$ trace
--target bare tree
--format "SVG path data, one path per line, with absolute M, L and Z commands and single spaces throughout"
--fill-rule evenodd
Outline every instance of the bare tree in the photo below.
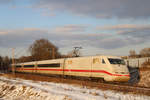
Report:
M 9 69 L 11 62 L 10 58 L 8 56 L 2 57 L 0 55 L 0 72 L 7 72 Z
M 136 54 L 135 50 L 130 50 L 129 53 L 129 57 L 131 57 L 135 58 L 137 54 Z
M 149 57 L 150 55 L 150 48 L 145 48 L 140 51 L 140 55 L 144 57 Z
M 3 69 L 3 59 L 0 55 L 0 71 L 4 70 Z
M 59 57 L 60 55 L 59 51 L 58 53 L 58 48 L 56 46 L 46 39 L 38 39 L 40 40 L 36 40 L 29 48 L 29 52 L 30 52 L 32 57 L 33 57 L 34 60 L 41 60 L 54 59 Z
M 9 67 L 10 67 L 11 61 L 9 57 L 8 56 L 4 56 L 6 57 L 3 57 L 3 61 L 4 63 L 3 68 L 5 72 L 7 72 Z

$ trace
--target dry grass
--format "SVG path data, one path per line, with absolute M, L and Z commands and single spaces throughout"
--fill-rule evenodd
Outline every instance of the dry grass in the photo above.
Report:
M 149 70 L 150 72 L 150 58 L 147 62 L 146 60 L 142 65 L 142 67 L 140 67 L 141 72 L 142 71 Z
M 146 87 L 150 87 L 150 60 L 147 61 L 143 63 L 141 68 L 139 69 L 140 73 L 140 80 L 138 84 L 139 86 Z
M 150 70 L 148 69 L 143 69 L 141 70 L 140 71 L 140 80 L 138 84 L 139 86 L 146 87 L 150 87 Z

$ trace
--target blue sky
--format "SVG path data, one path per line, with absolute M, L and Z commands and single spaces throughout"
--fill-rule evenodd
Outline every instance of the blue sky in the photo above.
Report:
M 81 51 L 83 55 L 94 55 L 98 54 L 115 55 L 128 55 L 129 51 L 134 49 L 138 52 L 143 48 L 149 47 L 150 43 L 150 6 L 149 8 L 150 0 L 89 0 L 0 0 L 0 55 L 5 55 L 9 54 L 10 48 L 15 48 L 18 52 L 23 50 L 25 55 L 27 49 L 36 39 L 45 38 L 55 44 L 59 49 L 62 54 L 66 54 L 72 50 L 76 46 L 82 46 L 83 48 Z

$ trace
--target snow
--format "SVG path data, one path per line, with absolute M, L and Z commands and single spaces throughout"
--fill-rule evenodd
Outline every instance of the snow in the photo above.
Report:
M 140 95 L 130 94 L 119 92 L 112 91 L 108 90 L 93 89 L 89 89 L 86 87 L 79 86 L 75 86 L 67 84 L 60 83 L 44 82 L 36 81 L 26 80 L 15 78 L 11 78 L 11 79 L 1 76 L 0 77 L 0 100 L 150 100 L 150 96 Z

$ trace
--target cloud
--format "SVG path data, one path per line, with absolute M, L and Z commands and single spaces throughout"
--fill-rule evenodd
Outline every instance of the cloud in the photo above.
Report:
M 11 2 L 15 0 L 0 0 L 0 4 L 6 4 Z
M 150 25 L 148 24 L 149 25 L 144 25 L 130 24 L 119 24 L 121 25 L 117 25 L 105 26 L 100 26 L 102 27 L 99 26 L 95 29 L 100 30 L 122 30 L 129 29 L 127 30 L 131 29 L 129 30 L 134 29 L 139 30 L 150 29 Z
M 110 39 L 107 37 L 111 37 L 110 35 L 106 34 L 90 33 L 76 34 L 70 30 L 70 29 L 65 32 L 66 30 L 64 32 L 58 31 L 54 31 L 54 29 L 47 30 L 47 29 L 29 28 L 24 28 L 26 29 L 10 30 L 3 30 L 3 33 L 7 33 L 5 34 L 0 34 L 0 46 L 3 47 L 27 47 L 33 43 L 33 41 L 38 40 L 36 39 L 44 38 L 48 39 L 57 46 L 61 48 L 63 47 L 67 47 L 78 46 L 78 45 L 83 46 L 87 46 L 87 45 L 96 47 L 107 48 L 107 45 L 106 47 L 104 46 L 106 42 L 104 41 L 102 46 L 100 42 L 107 38 Z M 82 31 L 81 29 L 76 26 L 77 27 L 74 27 L 74 25 L 70 25 L 73 26 L 73 29 L 75 28 L 77 32 L 78 31 Z M 57 29 L 57 28 L 58 27 L 54 28 Z M 68 26 L 70 26 L 69 24 Z M 65 25 L 64 27 L 66 27 Z M 68 30 L 68 27 L 67 28 Z M 71 28 L 72 30 L 72 27 Z
M 91 16 L 97 18 L 111 18 L 115 17 L 120 18 L 133 18 L 131 19 L 138 18 L 149 18 L 150 16 L 150 8 L 149 3 L 150 5 L 150 0 L 38 0 L 36 1 L 34 6 L 38 8 L 45 8 L 51 11 L 56 11 L 65 12 L 67 11 L 74 14 L 84 16 Z
M 113 34 L 107 33 L 100 33 L 102 32 L 96 33 L 89 33 L 87 32 L 88 26 L 84 25 L 64 25 L 66 26 L 61 26 L 50 29 L 30 28 L 19 29 L 13 30 L 0 30 L 0 46 L 5 48 L 12 47 L 28 47 L 36 40 L 41 38 L 45 38 L 49 40 L 53 43 L 60 48 L 71 48 L 75 46 L 78 46 L 96 48 L 108 50 L 120 48 L 128 46 L 132 46 L 147 43 L 145 42 L 150 42 L 150 34 L 149 36 L 150 30 L 147 24 L 147 26 L 141 25 L 137 27 L 136 25 L 120 25 L 122 26 L 116 25 L 111 27 L 109 26 L 108 28 L 116 31 L 116 34 L 112 33 Z M 105 28 L 106 29 L 107 29 L 106 25 Z M 118 32 L 119 30 L 120 32 L 120 33 Z
M 125 41 L 122 39 L 118 37 L 113 37 L 115 38 L 108 38 L 110 39 L 107 38 L 101 41 L 100 40 L 99 46 L 105 49 L 114 49 L 123 47 L 127 45 Z
M 44 30 L 33 28 L 27 28 L 25 29 L 8 30 L 3 30 L 3 34 L 0 34 L 0 46 L 3 47 L 22 47 L 27 46 L 32 42 L 34 42 L 32 41 L 40 38 L 38 37 L 45 37 L 47 36 L 43 33 L 46 33 L 46 30 Z
M 124 40 L 125 44 L 130 45 L 138 45 L 144 43 L 149 42 L 150 38 L 150 26 L 149 24 L 145 25 L 128 24 L 127 24 L 122 25 L 106 26 L 100 27 L 99 25 L 96 29 L 100 31 L 101 30 L 110 31 L 116 33 L 116 35 L 120 37 L 122 40 L 123 42 Z
M 0 31 L 0 35 L 7 34 L 9 33 L 6 31 Z
M 150 40 L 150 29 L 140 29 L 142 30 L 138 29 L 137 30 L 123 31 L 118 34 L 120 35 L 126 39 L 126 40 L 131 41 L 128 43 L 133 44 L 139 44 L 147 42 Z
M 109 26 L 97 27 L 96 29 L 100 31 L 101 30 L 114 31 L 118 34 L 116 35 L 121 35 L 123 37 L 128 37 L 129 38 L 130 37 L 134 39 L 135 38 L 140 38 L 144 39 L 145 38 L 149 38 L 150 36 L 150 25 L 149 24 L 145 25 L 140 24 L 142 25 L 130 24 L 121 24 L 123 25 L 119 25 Z
M 67 25 L 63 26 L 57 27 L 56 28 L 51 31 L 53 31 L 59 33 L 76 33 L 74 32 L 78 33 L 81 32 L 85 32 L 85 31 L 88 26 L 86 25 Z
M 29 47 L 33 42 L 34 41 L 41 38 L 45 38 L 50 40 L 53 43 L 60 48 L 71 48 L 75 46 L 77 46 L 88 47 L 86 46 L 97 48 L 112 49 L 119 48 L 125 45 L 124 41 L 121 40 L 117 37 L 112 38 L 112 36 L 111 34 L 93 33 L 76 34 L 71 32 L 72 33 L 63 33 L 56 31 L 54 32 L 53 30 L 53 33 L 50 31 L 42 29 L 30 28 L 26 28 L 28 29 L 11 30 L 7 31 L 7 34 L 0 34 L 0 43 L 1 47 L 6 47 L 4 48 L 13 47 Z M 118 42 L 119 41 L 121 42 Z

